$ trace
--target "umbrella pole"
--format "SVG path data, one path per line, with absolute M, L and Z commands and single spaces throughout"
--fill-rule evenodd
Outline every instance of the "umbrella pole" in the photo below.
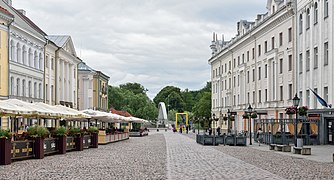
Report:
M 90 126 L 90 118 L 88 118 L 88 129 Z

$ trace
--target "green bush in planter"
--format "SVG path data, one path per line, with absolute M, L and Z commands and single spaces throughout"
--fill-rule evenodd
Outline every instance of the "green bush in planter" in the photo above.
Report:
M 50 134 L 47 128 L 40 126 L 37 125 L 30 127 L 27 131 L 29 137 L 35 138 L 38 137 L 44 138 L 48 137 L 49 133 Z
M 61 126 L 57 128 L 55 132 L 55 135 L 60 136 L 66 136 L 67 135 L 67 131 L 66 127 L 62 126 Z
M 71 136 L 77 136 L 81 135 L 81 131 L 80 128 L 71 128 L 70 130 L 69 128 L 68 134 Z
M 91 127 L 89 127 L 88 130 L 89 133 L 98 133 L 99 131 L 99 129 L 97 127 L 93 126 Z
M 0 129 L 0 138 L 2 138 L 11 139 L 12 137 L 12 132 L 11 134 L 10 130 Z

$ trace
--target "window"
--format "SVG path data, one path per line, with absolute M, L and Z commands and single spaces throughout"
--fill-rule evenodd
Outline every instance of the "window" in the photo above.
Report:
M 55 59 L 51 58 L 51 68 L 53 71 L 54 67 L 54 60 Z
M 303 102 L 303 92 L 301 91 L 299 92 L 300 104 L 304 103 Z
M 236 65 L 236 59 L 234 59 L 233 62 L 233 66 L 235 69 Z M 230 68 L 230 70 L 231 70 L 231 69 Z
M 240 64 L 240 56 L 238 56 L 238 67 Z
M 258 80 L 261 80 L 261 67 L 258 67 Z
M 249 71 L 247 71 L 247 83 L 249 83 L 249 78 L 250 74 L 249 76 Z
M 234 75 L 233 82 L 233 86 L 236 87 L 236 77 Z
M 329 57 L 328 50 L 328 43 L 327 41 L 324 45 L 324 64 L 325 66 L 328 65 L 328 55 Z
M 303 63 L 302 58 L 302 54 L 303 53 L 299 54 L 299 73 L 301 74 L 303 70 Z
M 255 48 L 252 48 L 252 59 L 256 58 L 255 57 Z
M 31 97 L 32 97 L 32 85 L 30 80 L 28 83 L 28 96 Z
M 255 91 L 253 91 L 252 95 L 253 93 L 253 103 L 257 102 L 256 101 Z
M 283 32 L 279 33 L 279 46 L 282 46 L 283 44 L 283 33 L 281 33 Z
M 292 40 L 292 28 L 289 28 L 288 31 L 288 42 L 291 42 Z
M 327 18 L 328 16 L 328 0 L 325 0 L 324 3 L 324 18 Z
M 11 83 L 10 81 L 11 87 L 10 92 L 11 94 L 9 95 L 14 95 L 14 88 L 15 86 L 14 81 L 14 77 L 11 77 Z
M 52 84 L 51 87 L 51 103 L 54 99 L 54 89 L 52 88 L 54 88 Z M 75 100 L 75 97 L 74 98 Z
M 265 102 L 269 101 L 268 100 L 268 92 L 266 88 L 265 90 Z
M 299 19 L 299 33 L 301 34 L 303 31 L 303 19 L 302 14 L 300 14 Z
M 265 78 L 267 78 L 267 68 L 268 68 L 266 63 L 265 68 Z
M 289 55 L 288 58 L 288 70 L 291 71 L 292 71 L 292 55 Z
M 242 63 L 245 63 L 244 59 L 245 61 L 244 57 L 244 54 L 242 54 Z
M 49 101 L 48 86 L 48 84 L 46 84 L 45 89 L 45 93 L 46 101 Z
M 255 81 L 255 69 L 252 70 L 253 82 Z
M 263 52 L 267 53 L 267 41 L 265 41 L 264 45 L 265 51 Z
M 259 102 L 260 104 L 262 100 L 261 99 L 261 90 L 259 90 L 258 93 L 259 98 Z
M 232 86 L 231 85 L 231 78 L 229 78 L 229 88 L 230 90 Z
M 288 90 L 289 96 L 290 101 L 293 97 L 293 95 L 292 84 L 290 84 L 288 85 L 289 91 Z
M 41 100 L 42 98 L 42 85 L 43 84 L 39 83 L 39 90 L 38 88 L 39 92 L 39 96 L 38 96 Z
M 225 80 L 225 91 L 227 88 L 227 80 Z
M 261 54 L 261 45 L 258 45 L 258 56 L 262 55 Z
M 20 80 L 21 79 L 17 78 L 16 83 L 16 96 L 20 96 Z
M 319 3 L 315 2 L 314 7 L 314 24 L 317 24 L 318 22 L 318 4 Z
M 318 47 L 315 47 L 314 50 L 314 69 L 317 69 L 318 67 Z
M 308 90 L 306 90 L 306 106 L 309 106 L 310 104 L 310 91 Z
M 240 86 L 240 76 L 238 74 L 238 86 Z
M 45 67 L 48 68 L 49 68 L 49 58 L 50 57 L 46 56 L 45 63 L 46 63 Z
M 306 52 L 306 71 L 309 71 L 310 69 L 310 52 L 308 49 Z
M 282 74 L 283 72 L 283 59 L 280 59 L 279 62 L 279 73 Z
M 225 74 L 227 71 L 227 64 L 225 62 Z
M 306 12 L 306 29 L 309 29 L 310 27 L 310 9 L 308 8 Z
M 328 87 L 324 87 L 324 99 L 327 103 L 328 101 Z
M 22 96 L 25 97 L 26 95 L 26 81 L 24 80 L 22 80 Z
M 283 86 L 280 86 L 280 101 L 283 101 Z
M 318 97 L 314 96 L 314 107 L 312 108 L 316 109 L 317 107 L 317 98 Z M 314 92 L 317 93 L 318 92 L 317 88 L 314 88 Z
M 275 37 L 272 37 L 271 42 L 272 48 L 270 49 L 274 49 L 275 47 Z
M 247 51 L 247 63 L 249 60 L 249 51 Z
M 231 70 L 231 61 L 229 61 L 229 70 Z

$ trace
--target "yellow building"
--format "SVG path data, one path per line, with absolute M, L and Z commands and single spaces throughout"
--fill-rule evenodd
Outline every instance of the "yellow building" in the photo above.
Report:
M 95 75 L 93 77 L 93 105 L 96 110 L 108 111 L 108 82 L 110 77 L 106 75 L 99 71 L 96 71 Z
M 9 70 L 8 72 L 9 66 L 8 47 L 8 43 L 9 25 L 13 22 L 14 18 L 14 16 L 5 9 L 4 8 L 0 6 L 0 99 L 8 99 L 9 89 L 9 83 L 8 85 L 9 77 Z M 0 120 L 0 128 L 4 129 L 8 129 L 9 128 L 8 123 L 8 118 L 4 117 L 3 116 Z

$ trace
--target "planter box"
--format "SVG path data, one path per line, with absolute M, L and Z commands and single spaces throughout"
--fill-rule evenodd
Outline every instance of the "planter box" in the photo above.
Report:
M 11 144 L 11 158 L 12 160 L 19 159 L 24 159 L 32 157 L 35 157 L 34 150 L 35 152 L 34 144 L 35 146 L 35 141 L 33 140 L 26 140 L 24 141 L 12 141 Z
M 224 136 L 216 136 L 215 141 L 216 139 L 216 144 L 219 145 L 220 144 L 224 144 Z
M 6 165 L 11 164 L 11 150 L 12 146 L 11 141 L 10 139 L 0 138 L 0 165 Z
M 246 136 L 237 136 L 236 139 L 236 145 L 246 146 Z
M 43 159 L 44 157 L 44 139 L 40 137 L 38 137 L 34 139 L 34 150 L 35 158 L 38 159 Z
M 217 141 L 216 143 L 216 138 L 214 136 L 208 135 L 197 135 L 197 143 L 204 145 L 218 145 Z
M 46 138 L 48 139 L 44 139 L 44 155 L 55 153 L 59 152 L 58 151 L 58 142 L 56 138 Z
M 61 154 L 65 154 L 66 152 L 66 141 L 67 137 L 65 136 L 58 136 L 58 153 Z
M 67 136 L 69 137 L 66 137 L 66 151 L 75 150 L 76 145 L 75 138 L 71 136 Z
M 83 138 L 83 148 L 89 148 L 91 145 L 91 135 L 84 135 Z
M 225 145 L 235 145 L 235 138 L 236 137 L 229 135 L 225 137 Z
M 83 137 L 81 136 L 76 136 L 75 138 L 74 136 L 75 146 L 75 150 L 78 151 L 83 151 Z
M 98 133 L 93 133 L 91 136 L 91 147 L 94 148 L 98 148 Z

